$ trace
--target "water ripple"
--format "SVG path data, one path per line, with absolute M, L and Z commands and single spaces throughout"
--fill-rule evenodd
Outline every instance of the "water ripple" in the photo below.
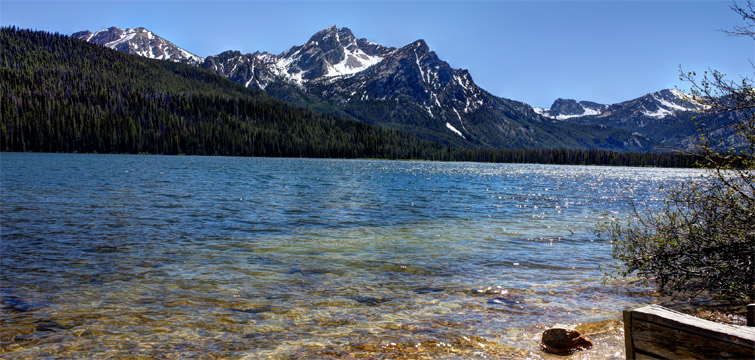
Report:
M 483 354 L 492 357 L 539 357 L 538 344 L 530 338 L 548 324 L 605 320 L 653 295 L 645 289 L 629 289 L 603 284 L 599 267 L 610 262 L 610 244 L 595 239 L 591 228 L 604 218 L 626 216 L 631 201 L 653 204 L 661 198 L 657 189 L 700 175 L 698 171 L 636 168 L 380 161 L 2 153 L 0 299 L 0 350 L 6 358 L 68 357 L 203 357 L 209 354 L 225 358 L 369 356 L 454 358 Z

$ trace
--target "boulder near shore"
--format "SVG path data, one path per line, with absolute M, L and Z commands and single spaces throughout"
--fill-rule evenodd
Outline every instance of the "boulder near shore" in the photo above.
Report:
M 590 340 L 578 331 L 567 327 L 555 327 L 546 330 L 542 336 L 542 349 L 549 353 L 557 355 L 568 355 L 578 351 L 591 348 L 593 344 Z

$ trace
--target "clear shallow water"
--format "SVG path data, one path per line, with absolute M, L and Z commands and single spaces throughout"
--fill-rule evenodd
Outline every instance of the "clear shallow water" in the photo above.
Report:
M 6 358 L 69 357 L 292 358 L 375 358 L 548 358 L 537 348 L 541 331 L 552 325 L 607 321 L 613 327 L 622 309 L 652 300 L 647 290 L 603 283 L 600 266 L 610 262 L 610 243 L 594 238 L 593 225 L 611 216 L 625 216 L 631 201 L 653 204 L 661 198 L 658 188 L 701 175 L 696 170 L 391 161 L 4 153 L 0 156 L 2 193 L 0 291 L 2 298 L 0 346 Z M 597 337 L 605 344 L 579 356 L 602 358 L 616 355 L 623 343 L 616 331 Z

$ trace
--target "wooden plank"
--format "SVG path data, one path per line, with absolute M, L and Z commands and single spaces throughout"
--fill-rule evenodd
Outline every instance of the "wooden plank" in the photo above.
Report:
M 624 311 L 626 359 L 660 359 L 739 358 L 751 360 L 755 360 L 755 328 L 722 324 L 697 318 L 655 305 L 651 305 L 636 309 Z
M 623 316 L 625 336 L 625 349 L 626 359 L 636 359 L 635 355 L 633 343 L 631 327 L 632 311 L 631 309 L 627 309 L 623 311 Z
M 635 352 L 637 353 L 634 353 L 633 357 L 631 358 L 628 357 L 627 359 L 639 360 L 665 360 L 662 358 L 656 357 L 639 352 Z
M 648 322 L 633 319 L 632 326 L 635 354 L 642 353 L 660 358 L 677 359 L 745 359 L 751 360 L 755 358 L 755 350 L 741 345 L 735 345 L 729 342 L 717 340 L 691 333 Z
M 708 338 L 746 347 L 751 349 L 755 349 L 755 328 L 742 326 L 738 326 L 713 322 L 677 312 L 657 305 L 649 305 L 632 311 L 632 323 L 638 320 L 649 322 Z

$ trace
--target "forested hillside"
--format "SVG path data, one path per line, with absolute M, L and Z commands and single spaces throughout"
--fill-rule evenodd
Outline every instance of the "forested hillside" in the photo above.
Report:
M 0 33 L 1 109 L 2 120 L 0 138 L 2 151 L 84 152 L 280 156 L 415 158 L 431 158 L 444 147 L 411 136 L 353 121 L 348 121 L 295 107 L 273 99 L 258 91 L 247 89 L 231 81 L 192 66 L 129 55 L 60 35 L 5 27 Z
M 61 35 L 4 27 L 0 32 L 0 151 L 128 153 L 259 156 L 413 159 L 432 160 L 640 166 L 693 166 L 695 158 L 683 155 L 656 153 L 627 153 L 597 150 L 551 149 L 513 150 L 506 149 L 472 150 L 457 149 L 420 139 L 408 134 L 293 106 L 199 68 L 183 64 L 130 55 Z

